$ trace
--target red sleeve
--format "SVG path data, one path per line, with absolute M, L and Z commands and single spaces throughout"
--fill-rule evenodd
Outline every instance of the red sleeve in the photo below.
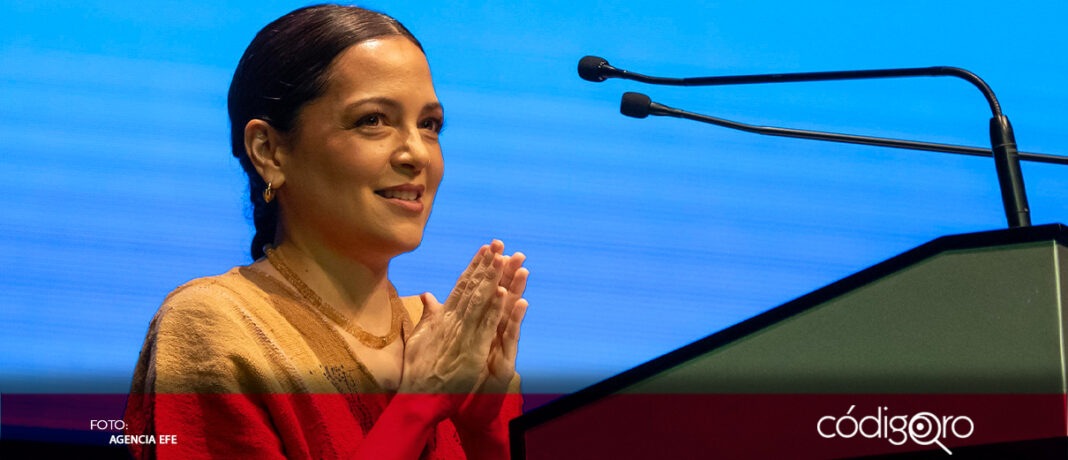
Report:
M 137 459 L 211 459 L 230 460 L 235 458 L 286 459 L 284 449 L 266 410 L 254 400 L 254 396 L 238 394 L 130 394 L 125 417 L 127 427 L 126 434 L 136 436 L 127 439 L 131 453 Z

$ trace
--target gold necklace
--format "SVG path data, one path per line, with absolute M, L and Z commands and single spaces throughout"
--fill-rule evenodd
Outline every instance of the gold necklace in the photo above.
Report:
M 276 270 L 283 275 L 289 283 L 293 285 L 304 298 L 313 305 L 316 309 L 357 339 L 364 345 L 374 349 L 382 349 L 394 341 L 399 335 L 402 328 L 404 308 L 394 287 L 389 284 L 389 296 L 391 307 L 391 328 L 385 336 L 377 336 L 364 330 L 354 323 L 350 323 L 345 316 L 324 301 L 311 289 L 281 260 L 281 256 L 275 252 L 275 248 L 268 247 L 264 250 L 269 261 Z

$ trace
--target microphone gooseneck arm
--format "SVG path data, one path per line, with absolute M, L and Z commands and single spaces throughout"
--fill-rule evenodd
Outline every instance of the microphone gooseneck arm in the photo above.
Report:
M 621 106 L 621 113 L 636 118 L 644 118 L 650 115 L 675 117 L 697 121 L 746 132 L 767 135 L 887 147 L 951 153 L 990 158 L 992 154 L 991 149 L 975 147 L 887 138 L 853 135 L 837 133 L 752 125 L 735 121 L 690 112 L 670 107 L 654 102 L 645 94 L 629 92 L 624 94 Z M 1053 164 L 1068 165 L 1068 157 L 1037 153 L 1017 152 L 1021 160 Z
M 677 86 L 705 86 L 863 79 L 927 76 L 954 76 L 970 82 L 980 90 L 988 102 L 992 115 L 990 122 L 991 150 L 980 155 L 994 157 L 1004 207 L 1009 227 L 1030 227 L 1030 213 L 1019 163 L 1020 155 L 1016 147 L 1013 131 L 1008 119 L 1002 114 L 1000 105 L 988 84 L 972 72 L 960 68 L 944 66 L 914 68 L 792 73 L 684 78 L 667 78 L 643 75 L 616 68 L 602 58 L 587 55 L 579 63 L 579 75 L 589 81 L 599 82 L 609 78 L 622 78 L 650 84 Z M 811 131 L 792 130 L 781 128 L 759 127 L 731 122 L 727 120 L 714 119 L 724 123 L 714 123 L 708 120 L 700 120 L 745 131 L 791 137 L 806 138 L 903 148 L 970 154 L 980 153 L 965 151 L 973 148 L 832 133 L 819 133 L 815 137 Z M 1037 159 L 1043 155 L 1038 155 L 1034 161 L 1044 161 L 1050 158 Z M 686 116 L 680 118 L 694 118 Z
M 580 65 L 587 73 L 583 78 L 589 81 L 602 81 L 608 78 L 621 78 L 651 84 L 670 86 L 711 86 L 749 84 L 822 81 L 931 76 L 952 76 L 966 80 L 976 87 L 985 97 L 989 105 L 993 117 L 1002 116 L 1000 104 L 989 85 L 975 74 L 962 68 L 943 66 L 912 68 L 792 73 L 680 78 L 670 78 L 649 76 L 615 68 L 602 59 L 591 56 L 586 56 L 586 66 Z

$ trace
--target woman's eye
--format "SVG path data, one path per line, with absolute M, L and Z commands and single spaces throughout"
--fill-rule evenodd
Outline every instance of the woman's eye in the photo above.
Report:
M 358 127 L 371 126 L 378 126 L 382 124 L 382 115 L 376 113 L 367 115 L 359 119 L 354 125 Z
M 430 118 L 423 120 L 420 124 L 421 129 L 427 129 L 436 132 L 440 132 L 443 126 L 443 120 L 436 118 Z

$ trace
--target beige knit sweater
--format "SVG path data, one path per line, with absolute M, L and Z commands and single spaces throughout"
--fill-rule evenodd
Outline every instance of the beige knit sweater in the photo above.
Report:
M 349 458 L 393 396 L 380 388 L 340 334 L 323 316 L 305 304 L 299 294 L 283 282 L 253 267 L 236 267 L 222 275 L 194 280 L 171 292 L 151 322 L 134 376 L 126 413 L 127 435 L 177 435 L 176 445 L 146 444 L 130 446 L 135 457 L 214 458 Z M 464 458 L 457 434 L 449 419 L 439 423 L 424 451 L 423 458 Z M 507 400 L 498 423 L 505 423 L 521 412 L 521 399 L 516 394 Z M 405 317 L 402 328 L 402 338 L 411 335 L 413 318 Z M 420 307 L 405 299 L 410 316 Z

